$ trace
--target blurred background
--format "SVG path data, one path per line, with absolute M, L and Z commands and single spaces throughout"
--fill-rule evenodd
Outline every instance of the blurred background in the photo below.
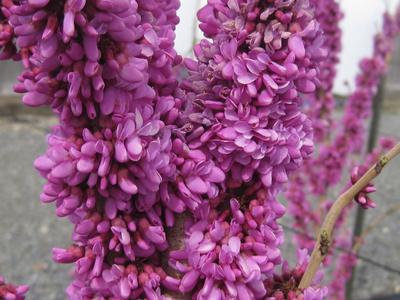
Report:
M 68 222 L 55 217 L 52 205 L 42 205 L 38 198 L 43 182 L 33 169 L 32 162 L 37 156 L 45 151 L 45 135 L 56 120 L 46 109 L 29 109 L 22 106 L 19 95 L 13 93 L 12 85 L 19 72 L 19 63 L 1 62 L 0 67 L 0 233 L 0 274 L 5 275 L 8 281 L 32 285 L 27 299 L 39 299 L 58 300 L 65 299 L 64 290 L 69 281 L 69 267 L 56 264 L 51 261 L 51 247 L 65 247 L 69 245 L 71 228 Z M 384 298 L 400 292 L 400 261 L 399 214 L 391 214 L 378 228 L 371 232 L 361 252 L 361 259 L 357 270 L 354 293 L 354 300 L 378 299 L 400 299 L 400 297 Z M 344 32 L 343 39 L 343 49 L 334 92 L 342 98 L 352 91 L 359 60 L 372 52 L 372 37 L 381 27 L 382 16 L 385 9 L 393 11 L 399 1 L 393 0 L 382 1 L 372 0 L 343 0 L 341 4 L 346 16 L 341 24 Z M 382 121 L 379 131 L 380 135 L 391 135 L 400 138 L 400 50 L 400 40 L 393 56 L 385 91 L 385 98 Z M 378 204 L 378 208 L 368 212 L 367 223 L 400 200 L 400 161 L 397 160 L 387 168 L 377 182 L 378 191 L 374 198 Z M 182 0 L 182 6 L 180 10 L 181 23 L 177 30 L 177 48 L 182 55 L 190 56 L 193 43 L 201 37 L 195 21 L 195 12 L 202 2 L 194 0 Z M 286 249 L 290 257 L 294 249 Z

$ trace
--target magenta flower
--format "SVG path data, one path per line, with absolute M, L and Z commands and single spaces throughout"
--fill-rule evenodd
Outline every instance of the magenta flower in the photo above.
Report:
M 173 162 L 176 167 L 176 175 L 168 184 L 161 195 L 162 200 L 167 203 L 171 201 L 176 203 L 178 208 L 183 205 L 189 207 L 193 212 L 203 202 L 203 196 L 210 198 L 216 198 L 222 190 L 222 185 L 225 179 L 225 175 L 222 170 L 215 165 L 206 151 L 197 150 L 193 150 L 187 145 L 183 143 L 181 139 L 174 139 L 172 149 L 174 157 Z
M 134 264 L 137 264 L 137 259 L 144 261 L 148 258 L 154 267 L 158 253 L 166 250 L 168 246 L 162 220 L 157 214 L 149 212 L 147 216 L 136 211 L 129 211 L 123 214 L 119 213 L 112 218 L 106 215 L 102 218 L 100 214 L 96 212 L 79 219 L 77 215 L 72 221 L 76 224 L 73 237 L 76 244 L 67 249 L 53 248 L 53 258 L 60 263 L 75 263 L 74 280 L 67 290 L 70 299 L 78 299 L 83 296 L 121 297 L 125 299 L 132 297 L 138 297 L 144 292 L 147 296 L 159 294 L 159 284 L 162 283 L 170 287 L 179 285 L 178 281 L 167 275 L 160 267 L 156 267 L 156 273 L 147 271 L 148 275 L 139 274 Z M 150 283 L 144 276 L 154 277 L 154 283 Z M 150 264 L 147 268 L 151 268 Z
M 28 286 L 24 285 L 19 286 L 15 286 L 11 284 L 6 284 L 4 278 L 0 276 L 0 299 L 9 300 L 24 300 L 25 298 L 25 294 L 28 292 L 29 288 Z
M 11 15 L 10 8 L 14 5 L 12 0 L 2 0 L 0 6 L 0 49 L 1 51 L 0 56 L 0 60 L 15 59 L 20 59 L 19 55 L 17 55 L 17 49 L 15 45 L 14 37 L 15 37 L 14 33 L 14 29 L 9 23 L 9 19 Z
M 316 142 L 322 142 L 326 139 L 334 124 L 332 115 L 335 104 L 335 100 L 333 94 L 333 87 L 336 76 L 336 70 L 339 60 L 339 54 L 341 50 L 341 40 L 342 32 L 340 26 L 340 22 L 343 16 L 339 3 L 334 0 L 312 0 L 311 3 L 314 7 L 315 11 L 315 17 L 324 33 L 322 48 L 326 51 L 326 55 L 320 65 L 320 72 L 318 76 L 319 84 L 314 94 L 308 99 L 306 99 L 306 112 L 313 122 L 314 136 Z
M 364 208 L 366 209 L 370 208 L 374 208 L 376 207 L 376 203 L 367 195 L 376 191 L 376 189 L 372 183 L 370 183 L 365 187 L 355 196 L 354 200 Z M 351 183 L 354 184 L 358 181 L 367 170 L 363 168 L 360 169 L 360 167 L 355 167 L 352 172 L 351 177 Z

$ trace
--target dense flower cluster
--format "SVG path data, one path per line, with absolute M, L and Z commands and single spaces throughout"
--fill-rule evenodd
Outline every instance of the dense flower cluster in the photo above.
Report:
M 186 64 L 190 74 L 183 84 L 189 100 L 186 113 L 188 122 L 193 120 L 204 132 L 194 146 L 206 146 L 224 171 L 228 174 L 227 184 L 240 185 L 258 177 L 272 193 L 283 183 L 287 182 L 289 172 L 298 168 L 302 161 L 309 156 L 313 149 L 311 123 L 301 111 L 301 94 L 314 92 L 318 81 L 317 63 L 324 54 L 320 47 L 322 42 L 318 25 L 312 17 L 308 1 L 270 1 L 266 3 L 257 1 L 211 2 L 199 11 L 200 27 L 212 41 L 204 40 L 194 47 L 198 63 L 187 59 Z
M 19 286 L 15 286 L 11 284 L 7 284 L 2 276 L 0 276 L 0 299 L 9 300 L 24 300 L 25 298 L 25 294 L 29 291 L 29 287 L 25 285 Z
M 188 126 L 195 135 L 188 145 L 191 148 L 208 152 L 215 163 L 226 174 L 225 189 L 215 198 L 204 203 L 199 210 L 193 211 L 193 225 L 185 229 L 186 237 L 183 248 L 171 253 L 173 267 L 184 274 L 180 286 L 181 291 L 191 290 L 198 299 L 234 299 L 240 294 L 246 299 L 262 299 L 268 293 L 262 282 L 273 275 L 275 267 L 281 260 L 279 246 L 283 241 L 276 220 L 283 215 L 283 207 L 277 206 L 276 197 L 283 184 L 287 182 L 289 173 L 297 169 L 313 150 L 311 121 L 301 112 L 304 95 L 315 92 L 319 74 L 318 65 L 326 53 L 321 47 L 323 42 L 318 23 L 314 20 L 308 1 L 216 1 L 210 2 L 198 12 L 200 27 L 210 40 L 203 40 L 195 46 L 196 61 L 187 59 L 184 63 L 190 75 L 182 81 L 179 97 L 186 99 L 185 108 L 179 120 L 182 127 Z M 230 199 L 230 209 L 222 209 L 225 204 Z M 257 194 L 254 187 L 261 190 Z M 250 241 L 256 241 L 253 247 Z
M 15 90 L 24 93 L 24 103 L 31 106 L 50 105 L 60 118 L 60 125 L 53 128 L 48 138 L 49 147 L 45 154 L 35 161 L 35 166 L 46 180 L 40 199 L 46 203 L 55 202 L 58 217 L 68 216 L 74 225 L 73 244 L 69 249 L 54 249 L 53 257 L 59 263 L 75 263 L 74 280 L 66 291 L 70 299 L 101 297 L 138 298 L 145 296 L 149 299 L 160 296 L 160 283 L 176 286 L 176 282 L 164 272 L 158 259 L 160 253 L 167 249 L 166 228 L 174 225 L 174 213 L 181 213 L 187 205 L 167 189 L 178 187 L 172 184 L 178 175 L 186 178 L 186 185 L 196 181 L 194 167 L 213 184 L 224 179 L 211 164 L 199 166 L 205 158 L 189 151 L 180 151 L 173 140 L 180 103 L 171 95 L 178 85 L 172 68 L 181 61 L 174 48 L 174 29 L 179 20 L 176 15 L 179 1 L 60 1 L 21 1 L 10 4 L 10 23 L 14 29 L 17 46 L 23 54 L 24 69 Z M 195 165 L 181 165 L 189 155 Z
M 89 193 L 92 197 L 98 195 L 114 198 L 115 204 L 106 203 L 107 208 L 125 207 L 130 205 L 130 196 L 137 195 L 137 207 L 151 208 L 155 201 L 154 195 L 160 188 L 163 176 L 172 176 L 174 169 L 170 152 L 172 147 L 171 136 L 171 131 L 160 118 L 168 114 L 169 104 L 168 99 L 160 98 L 159 103 L 154 109 L 150 106 L 138 107 L 135 113 L 129 113 L 125 115 L 114 115 L 112 119 L 106 118 L 97 124 L 97 128 L 57 126 L 49 136 L 49 148 L 46 153 L 35 161 L 35 166 L 49 182 L 43 192 L 41 200 L 48 202 L 57 200 L 58 216 L 64 216 L 72 213 L 82 205 L 82 199 L 71 204 L 71 195 L 77 195 L 73 198 Z M 96 203 L 86 203 L 88 209 Z M 66 187 L 71 187 L 70 193 L 65 191 Z M 80 190 L 83 185 L 85 191 Z M 58 193 L 62 191 L 62 196 Z
M 181 292 L 191 291 L 202 281 L 201 288 L 194 295 L 199 299 L 237 299 L 241 297 L 245 299 L 263 299 L 267 292 L 263 282 L 265 278 L 272 275 L 276 265 L 281 263 L 281 254 L 279 248 L 283 241 L 283 233 L 276 220 L 284 215 L 285 209 L 279 202 L 268 196 L 267 192 L 263 190 L 261 182 L 252 185 L 241 191 L 242 195 L 241 199 L 231 198 L 237 191 L 229 190 L 226 195 L 202 204 L 192 220 L 186 224 L 185 232 L 187 236 L 183 249 L 170 252 L 170 265 L 180 272 L 184 273 L 179 288 Z
M 113 113 L 127 113 L 135 110 L 134 104 L 151 103 L 156 96 L 156 92 L 163 93 L 175 82 L 171 69 L 179 60 L 173 47 L 174 27 L 178 20 L 171 17 L 171 11 L 177 10 L 178 4 L 175 0 L 164 7 L 146 2 L 145 6 L 150 10 L 141 9 L 140 3 L 129 1 L 52 1 L 34 3 L 25 1 L 10 8 L 11 13 L 10 22 L 15 29 L 17 46 L 25 52 L 24 63 L 27 68 L 21 75 L 16 90 L 24 93 L 24 103 L 31 106 L 50 105 L 61 117 L 64 122 L 71 122 L 71 118 L 83 116 L 81 121 L 92 120 L 101 115 L 109 115 Z M 153 28 L 152 21 L 157 22 Z
M 319 79 L 321 84 L 319 88 L 325 92 L 332 92 L 333 87 L 336 76 L 336 70 L 339 60 L 339 55 L 342 48 L 342 43 L 341 39 L 342 35 L 342 31 L 340 27 L 340 21 L 343 19 L 344 15 L 338 2 L 333 0 L 326 0 L 322 1 L 312 0 L 311 2 L 315 7 L 315 16 L 321 27 L 324 33 L 324 44 L 328 52 L 321 65 L 325 67 L 320 71 Z

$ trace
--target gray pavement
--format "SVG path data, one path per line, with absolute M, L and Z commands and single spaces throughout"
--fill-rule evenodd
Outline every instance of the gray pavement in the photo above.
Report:
M 0 112 L 0 204 L 0 273 L 12 282 L 28 284 L 32 287 L 27 299 L 54 300 L 65 299 L 64 290 L 68 283 L 70 266 L 64 266 L 53 263 L 51 259 L 51 248 L 55 246 L 69 246 L 71 227 L 67 221 L 55 217 L 53 205 L 42 205 L 38 199 L 43 182 L 33 169 L 32 161 L 45 150 L 45 135 L 51 125 L 55 123 L 55 119 L 45 113 L 33 114 L 11 110 L 13 114 L 5 114 Z M 384 220 L 383 224 L 372 232 L 367 238 L 362 254 L 391 267 L 400 270 L 400 211 Z M 400 275 L 391 273 L 366 263 L 361 262 L 358 268 L 354 299 L 358 300 L 369 299 L 373 296 L 394 294 L 400 292 Z M 368 211 L 367 223 L 395 203 L 400 203 L 400 158 L 385 169 L 383 174 L 377 181 L 378 191 L 374 198 L 378 203 L 378 209 Z M 382 122 L 382 132 L 400 137 L 400 120 L 395 109 L 385 110 Z
M 35 157 L 44 152 L 45 146 L 45 128 L 49 127 L 55 121 L 48 117 L 35 115 L 16 118 L 0 118 L 0 139 L 1 143 L 0 150 L 0 273 L 9 281 L 32 286 L 27 299 L 42 300 L 58 300 L 65 299 L 64 291 L 69 279 L 69 267 L 53 263 L 51 259 L 51 247 L 56 246 L 65 246 L 69 244 L 71 228 L 67 220 L 62 220 L 55 217 L 53 205 L 42 205 L 38 198 L 43 182 L 34 170 L 32 164 Z

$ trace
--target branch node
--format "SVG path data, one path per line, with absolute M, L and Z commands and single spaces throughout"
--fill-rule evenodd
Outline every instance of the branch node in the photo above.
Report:
M 386 165 L 389 161 L 388 157 L 384 155 L 383 155 L 379 160 L 377 164 L 375 166 L 375 170 L 377 174 L 380 174 L 382 170 Z
M 322 256 L 326 256 L 328 253 L 330 245 L 330 241 L 328 232 L 326 230 L 322 230 L 320 237 L 320 245 L 319 250 Z

